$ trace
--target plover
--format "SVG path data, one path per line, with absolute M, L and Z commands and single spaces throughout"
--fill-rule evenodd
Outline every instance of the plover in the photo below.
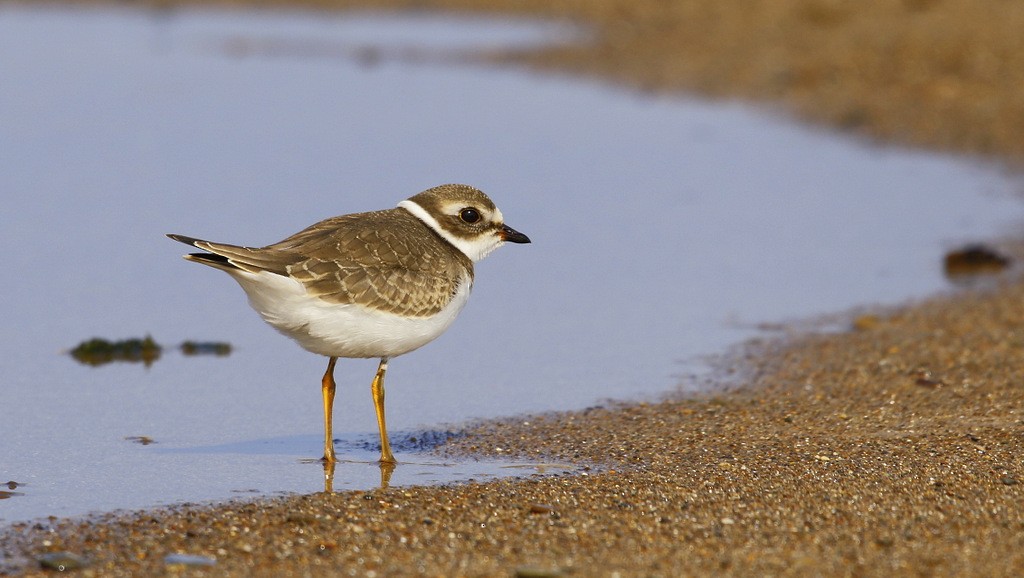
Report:
M 474 281 L 474 264 L 505 242 L 530 243 L 530 238 L 504 224 L 502 213 L 482 191 L 466 185 L 450 184 L 428 189 L 387 210 L 344 215 L 323 220 L 279 242 L 258 249 L 214 242 L 169 233 L 168 237 L 206 251 L 186 255 L 185 259 L 223 270 L 233 277 L 247 293 L 250 304 L 266 322 L 307 350 L 330 358 L 322 382 L 325 438 L 323 462 L 333 463 L 337 460 L 332 438 L 332 413 L 336 385 L 333 374 L 337 358 L 380 358 L 380 363 L 370 386 L 380 433 L 381 463 L 395 463 L 387 436 L 384 408 L 384 379 L 389 360 L 423 346 L 445 332 L 466 303 Z

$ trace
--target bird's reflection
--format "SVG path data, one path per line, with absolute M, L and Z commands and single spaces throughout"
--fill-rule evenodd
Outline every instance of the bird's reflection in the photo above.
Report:
M 317 460 L 323 465 L 324 481 L 324 493 L 334 493 L 333 485 L 337 461 Z M 397 464 L 394 462 L 376 462 L 380 469 L 380 488 L 385 489 L 389 487 L 391 478 Z M 353 461 L 349 463 L 366 463 Z

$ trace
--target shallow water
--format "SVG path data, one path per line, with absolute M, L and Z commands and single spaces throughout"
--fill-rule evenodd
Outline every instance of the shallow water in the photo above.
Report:
M 263 325 L 228 276 L 181 260 L 185 247 L 163 237 L 167 231 L 250 245 L 274 242 L 326 216 L 388 207 L 429 186 L 452 181 L 478 185 L 496 199 L 510 225 L 530 235 L 534 244 L 504 247 L 478 266 L 474 297 L 452 329 L 433 344 L 391 362 L 388 378 L 388 416 L 400 462 L 391 484 L 434 483 L 502 474 L 502 463 L 439 464 L 422 451 L 448 434 L 446 423 L 544 410 L 582 408 L 607 398 L 634 399 L 693 386 L 705 358 L 754 335 L 756 325 L 807 317 L 869 303 L 892 303 L 944 289 L 940 256 L 961 243 L 1006 233 L 1020 223 L 1019 180 L 994 169 L 940 155 L 874 146 L 798 126 L 739 105 L 656 98 L 567 79 L 443 62 L 444 53 L 556 40 L 570 33 L 560 26 L 416 17 L 392 18 L 311 13 L 38 9 L 0 5 L 0 235 L 5 281 L 1 358 L 0 481 L 19 481 L 18 495 L 0 501 L 0 522 L 178 502 L 323 489 L 320 467 L 302 462 L 321 451 L 320 378 L 326 364 Z M 375 459 L 375 423 L 368 389 L 375 361 L 340 361 L 334 428 L 341 457 L 334 488 L 371 487 L 381 482 Z M 188 339 L 227 341 L 235 348 L 229 357 L 186 357 L 170 350 L 150 367 L 122 362 L 93 368 L 77 364 L 65 351 L 93 336 L 115 339 L 149 335 L 169 347 Z

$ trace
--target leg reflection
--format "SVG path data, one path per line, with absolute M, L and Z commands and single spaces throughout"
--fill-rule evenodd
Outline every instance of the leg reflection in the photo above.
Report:
M 391 477 L 396 467 L 396 462 L 378 462 L 380 469 L 381 476 L 380 487 L 381 489 L 385 489 L 389 487 Z
M 334 493 L 333 484 L 336 467 L 338 460 L 332 461 L 315 460 L 323 465 L 324 483 L 324 493 Z M 373 462 L 380 468 L 380 488 L 385 489 L 389 487 L 391 478 L 397 464 L 394 462 Z

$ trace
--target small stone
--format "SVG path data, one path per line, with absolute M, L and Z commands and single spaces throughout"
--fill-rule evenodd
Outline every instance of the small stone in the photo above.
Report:
M 878 316 L 870 314 L 864 314 L 866 315 L 861 315 L 854 319 L 853 324 L 853 329 L 857 331 L 865 331 L 870 330 L 878 326 L 880 322 L 880 320 Z
M 76 570 L 84 568 L 89 565 L 89 561 L 85 558 L 69 552 L 60 551 L 44 554 L 37 559 L 42 568 L 52 570 L 56 570 L 61 572 L 69 570 Z
M 538 567 L 536 566 L 520 566 L 515 569 L 515 574 L 516 578 L 558 578 L 565 575 L 562 571 L 558 569 Z
M 959 250 L 950 252 L 945 256 L 944 263 L 945 275 L 952 280 L 960 277 L 981 275 L 997 273 L 1006 269 L 1012 263 L 1010 258 L 985 245 L 973 244 Z
M 548 514 L 554 511 L 553 507 L 547 504 L 531 503 L 528 511 L 532 514 Z
M 216 559 L 200 555 L 178 554 L 170 554 L 164 557 L 164 564 L 168 566 L 203 567 L 212 566 L 216 565 Z
M 917 386 L 933 389 L 946 384 L 944 384 L 940 379 L 934 378 L 932 372 L 926 369 L 921 369 L 910 373 L 910 375 L 915 378 L 914 382 Z
M 1000 480 L 1002 484 L 1007 485 L 1014 485 L 1018 484 L 1018 480 L 1012 476 L 1003 476 Z

